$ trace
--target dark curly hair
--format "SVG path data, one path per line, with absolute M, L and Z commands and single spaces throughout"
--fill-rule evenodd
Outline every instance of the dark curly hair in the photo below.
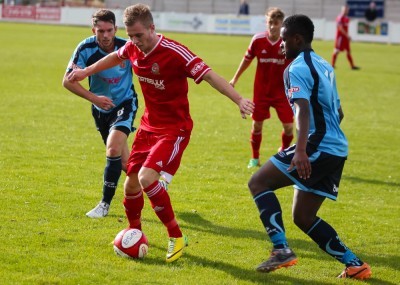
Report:
M 288 34 L 292 35 L 297 34 L 301 35 L 304 39 L 306 43 L 311 43 L 313 39 L 314 33 L 314 25 L 312 21 L 308 16 L 299 14 L 295 14 L 295 15 L 290 16 L 283 21 L 282 27 L 285 27 Z
M 108 22 L 112 23 L 114 26 L 116 23 L 116 19 L 115 15 L 112 11 L 105 9 L 101 9 L 97 11 L 92 15 L 92 25 L 95 26 L 96 26 L 99 21 Z

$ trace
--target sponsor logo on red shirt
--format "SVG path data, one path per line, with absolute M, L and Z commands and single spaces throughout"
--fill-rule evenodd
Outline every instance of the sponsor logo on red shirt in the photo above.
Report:
M 154 85 L 154 87 L 158 89 L 163 90 L 165 89 L 164 82 L 164 80 L 155 80 L 150 78 L 139 76 L 137 76 L 137 77 L 140 82 L 144 82 L 149 84 Z
M 191 69 L 190 73 L 191 71 L 192 76 L 195 76 L 198 72 L 202 70 L 205 65 L 205 63 L 203 62 L 202 62 L 195 64 L 195 66 Z
M 285 63 L 285 59 L 269 58 L 260 58 L 259 61 L 261 63 L 274 63 L 280 65 L 284 65 Z

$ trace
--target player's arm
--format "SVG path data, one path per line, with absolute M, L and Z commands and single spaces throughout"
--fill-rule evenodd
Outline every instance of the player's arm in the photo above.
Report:
M 345 30 L 343 26 L 343 24 L 339 23 L 337 27 L 341 34 L 348 38 L 349 40 L 350 38 L 349 34 L 345 31 Z
M 229 83 L 230 85 L 234 87 L 237 82 L 238 81 L 240 77 L 246 69 L 250 66 L 251 62 L 252 61 L 245 59 L 247 58 L 243 58 L 234 76 Z
M 251 101 L 242 97 L 227 81 L 212 70 L 210 70 L 203 76 L 203 80 L 207 81 L 211 86 L 222 94 L 229 98 L 239 106 L 240 111 L 243 118 L 246 118 L 246 115 L 250 115 L 254 109 L 254 103 Z
M 294 100 L 294 104 L 296 109 L 296 119 L 295 117 L 297 132 L 297 139 L 295 151 L 295 154 L 288 169 L 289 171 L 296 167 L 299 177 L 305 179 L 309 178 L 311 174 L 311 166 L 306 150 L 308 138 L 309 128 L 310 113 L 308 100 L 301 98 Z
M 83 69 L 75 69 L 66 77 L 70 81 L 80 81 L 89 76 L 93 74 L 115 66 L 121 63 L 123 60 L 118 57 L 117 52 L 114 52 L 109 54 L 105 57 L 93 64 Z
M 107 110 L 108 110 L 115 106 L 110 98 L 109 98 L 105 96 L 98 96 L 86 89 L 77 81 L 72 81 L 68 80 L 68 76 L 71 72 L 66 72 L 64 76 L 62 84 L 66 89 L 82 98 L 83 98 L 102 109 Z

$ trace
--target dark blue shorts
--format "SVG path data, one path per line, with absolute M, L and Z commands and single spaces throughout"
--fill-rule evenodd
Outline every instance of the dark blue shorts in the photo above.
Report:
M 111 112 L 107 113 L 101 112 L 92 105 L 92 114 L 94 118 L 97 130 L 99 131 L 102 137 L 105 145 L 109 134 L 112 130 L 118 130 L 124 132 L 128 137 L 130 133 L 135 131 L 133 124 L 136 115 L 137 109 L 137 100 L 130 99 L 123 102 L 119 105 L 114 108 Z
M 295 152 L 295 144 L 271 157 L 271 161 L 277 168 L 294 182 L 294 188 L 304 191 L 309 192 L 335 200 L 337 199 L 340 181 L 345 162 L 348 157 L 340 157 L 316 150 L 314 146 L 308 145 L 306 151 L 310 161 L 312 170 L 310 178 L 306 179 L 299 178 L 297 171 L 294 167 L 289 173 L 288 169 Z

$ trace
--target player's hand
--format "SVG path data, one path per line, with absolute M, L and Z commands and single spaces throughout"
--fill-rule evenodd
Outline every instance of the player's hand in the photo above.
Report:
M 78 69 L 73 69 L 73 71 L 72 72 L 68 74 L 67 79 L 70 81 L 81 81 L 87 77 L 88 76 L 86 71 L 85 69 L 81 69 L 77 68 Z
M 96 98 L 95 102 L 91 102 L 95 105 L 100 108 L 104 110 L 108 110 L 114 107 L 115 107 L 115 105 L 111 99 L 105 96 L 96 96 Z
M 239 105 L 239 108 L 243 119 L 246 119 L 246 115 L 250 115 L 253 113 L 254 109 L 254 104 L 251 100 L 242 98 Z
M 310 178 L 311 172 L 311 164 L 307 155 L 306 152 L 295 152 L 295 154 L 291 162 L 291 163 L 290 167 L 286 170 L 291 171 L 295 166 L 297 170 L 298 176 L 302 179 L 306 179 Z

